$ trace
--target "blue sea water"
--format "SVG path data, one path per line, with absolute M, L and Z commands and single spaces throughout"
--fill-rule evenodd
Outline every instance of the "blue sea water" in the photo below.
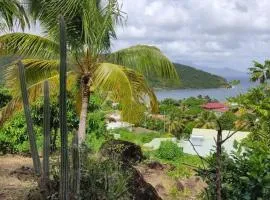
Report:
M 196 97 L 199 95 L 205 96 L 207 95 L 212 98 L 221 101 L 226 101 L 226 99 L 230 97 L 234 97 L 240 94 L 246 93 L 247 92 L 249 88 L 254 87 L 258 84 L 256 83 L 251 83 L 248 78 L 249 77 L 242 77 L 237 79 L 241 81 L 239 85 L 235 86 L 232 88 L 223 88 L 203 89 L 188 89 L 168 90 L 161 90 L 155 91 L 158 100 L 162 100 L 166 98 L 181 99 L 187 98 L 190 97 Z

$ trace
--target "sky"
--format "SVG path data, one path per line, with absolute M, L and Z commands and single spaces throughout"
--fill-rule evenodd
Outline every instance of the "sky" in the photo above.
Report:
M 117 28 L 118 39 L 113 42 L 113 50 L 116 50 L 138 44 L 145 44 L 154 45 L 161 49 L 172 61 L 197 67 L 228 68 L 244 71 L 252 65 L 252 61 L 255 60 L 262 62 L 266 59 L 269 59 L 270 47 L 270 0 L 121 0 L 122 9 L 127 15 L 126 25 Z

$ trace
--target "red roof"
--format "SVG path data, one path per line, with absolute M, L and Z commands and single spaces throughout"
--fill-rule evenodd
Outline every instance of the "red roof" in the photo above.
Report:
M 212 103 L 208 103 L 203 105 L 202 107 L 206 109 L 227 109 L 228 107 L 224 104 L 218 102 L 214 102 Z

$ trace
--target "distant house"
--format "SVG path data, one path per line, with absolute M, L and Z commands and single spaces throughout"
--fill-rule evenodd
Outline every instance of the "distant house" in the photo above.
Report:
M 209 111 L 213 111 L 219 113 L 223 113 L 228 111 L 229 109 L 230 108 L 226 105 L 222 103 L 218 102 L 209 102 L 211 103 L 207 103 L 203 105 L 202 104 L 202 108 Z
M 188 141 L 182 140 L 178 146 L 182 147 L 184 152 L 187 153 L 195 155 L 197 155 L 196 150 L 201 156 L 206 156 L 210 154 L 211 150 L 215 149 L 215 142 L 217 134 L 217 131 L 213 129 L 202 129 L 194 128 L 190 137 L 190 142 Z M 234 142 L 235 141 L 239 142 L 248 136 L 249 132 L 244 132 L 238 131 L 240 132 L 235 133 L 231 138 L 226 141 L 223 145 L 224 150 L 228 153 L 229 153 L 233 150 Z M 224 138 L 233 132 L 233 131 L 224 130 L 222 133 L 223 137 Z M 191 142 L 194 146 L 194 147 L 189 143 Z M 195 147 L 196 151 L 194 151 Z

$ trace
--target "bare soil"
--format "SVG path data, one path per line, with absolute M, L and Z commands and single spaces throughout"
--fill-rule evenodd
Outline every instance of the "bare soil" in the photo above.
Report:
M 154 167 L 149 167 L 149 165 L 144 164 L 140 164 L 140 165 L 136 167 L 142 174 L 145 180 L 153 186 L 157 191 L 160 196 L 163 200 L 196 200 L 200 199 L 199 196 L 206 186 L 206 185 L 199 177 L 193 176 L 186 178 L 180 179 L 176 179 L 167 175 L 167 171 L 169 170 L 170 166 L 166 165 Z
M 7 155 L 3 156 L 0 156 L 0 200 L 19 200 L 17 199 L 23 200 L 29 191 L 31 189 L 35 187 L 36 187 L 36 182 L 34 179 L 32 167 L 32 160 L 31 158 L 14 155 Z

